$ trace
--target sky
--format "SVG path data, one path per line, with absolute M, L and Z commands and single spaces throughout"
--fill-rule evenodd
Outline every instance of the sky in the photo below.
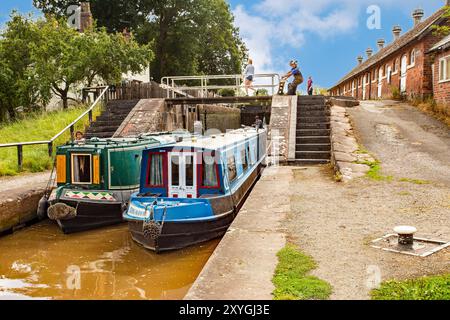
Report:
M 289 69 L 288 62 L 292 59 L 296 59 L 305 78 L 311 75 L 316 86 L 329 88 L 357 65 L 357 55 L 365 55 L 366 48 L 371 47 L 376 51 L 378 39 L 384 38 L 388 45 L 392 40 L 392 27 L 397 24 L 402 27 L 403 33 L 412 28 L 413 22 L 411 15 L 414 9 L 421 8 L 425 10 L 425 17 L 429 16 L 445 4 L 445 0 L 228 0 L 235 16 L 235 23 L 247 45 L 257 73 L 286 73 Z M 10 11 L 15 9 L 22 13 L 33 11 L 32 0 L 0 0 L 0 27 L 7 21 Z M 379 12 L 379 19 L 373 20 L 373 14 Z M 368 27 L 368 19 L 371 27 Z M 304 85 L 300 88 L 305 90 Z

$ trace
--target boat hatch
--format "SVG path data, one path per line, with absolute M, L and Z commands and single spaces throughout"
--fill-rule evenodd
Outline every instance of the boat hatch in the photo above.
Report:
M 71 156 L 72 180 L 73 184 L 85 185 L 92 184 L 92 176 L 93 172 L 92 159 L 92 155 L 88 154 L 72 154 Z
M 195 153 L 185 152 L 171 152 L 169 155 L 169 198 L 197 198 L 197 158 Z

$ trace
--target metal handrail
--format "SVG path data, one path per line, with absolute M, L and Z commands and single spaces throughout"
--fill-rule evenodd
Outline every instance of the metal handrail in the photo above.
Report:
M 239 93 L 239 89 L 244 88 L 242 84 L 243 74 L 236 74 L 234 75 L 214 75 L 192 76 L 179 76 L 163 77 L 161 80 L 162 85 L 167 91 L 167 98 L 175 98 L 176 93 L 182 92 L 188 90 L 200 90 L 201 94 L 201 97 L 204 97 L 208 90 L 229 89 L 235 89 Z M 253 88 L 272 88 L 272 95 L 274 95 L 280 81 L 280 75 L 273 73 L 271 74 L 256 74 L 253 79 L 262 78 L 271 78 L 271 84 L 252 85 Z M 234 85 L 208 85 L 208 80 L 234 80 L 236 84 Z M 196 81 L 200 81 L 201 85 L 199 86 L 177 86 L 176 83 L 182 81 Z
M 38 145 L 48 145 L 48 154 L 51 158 L 53 154 L 53 145 L 55 140 L 57 139 L 67 131 L 70 130 L 71 135 L 71 139 L 73 139 L 74 131 L 74 126 L 83 118 L 87 115 L 89 116 L 89 123 L 92 123 L 93 119 L 93 110 L 98 104 L 105 96 L 107 101 L 109 95 L 105 94 L 109 91 L 109 85 L 104 87 L 98 87 L 99 89 L 104 88 L 104 89 L 101 93 L 88 109 L 84 112 L 76 119 L 57 134 L 49 140 L 45 141 L 20 142 L 14 143 L 0 144 L 0 148 L 17 147 L 18 155 L 18 166 L 21 171 L 23 164 L 23 146 Z

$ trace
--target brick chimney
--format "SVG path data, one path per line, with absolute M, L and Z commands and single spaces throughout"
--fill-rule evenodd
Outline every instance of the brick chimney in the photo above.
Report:
M 377 42 L 378 49 L 381 50 L 383 49 L 385 44 L 385 40 L 383 39 L 379 39 Z
M 395 26 L 394 26 L 392 31 L 394 36 L 394 41 L 398 39 L 399 38 L 400 38 L 402 30 L 401 26 L 397 25 Z
M 419 24 L 424 16 L 424 10 L 419 8 L 419 9 L 414 10 L 412 16 L 414 20 L 414 24 L 415 26 Z
M 363 64 L 362 63 L 364 59 L 363 60 L 363 56 L 360 55 L 360 56 L 357 57 L 357 60 L 359 64 Z
M 367 57 L 370 58 L 371 57 L 373 53 L 373 49 L 372 48 L 368 48 L 366 51 Z
M 88 2 L 81 2 L 80 7 L 81 5 L 80 18 L 80 27 L 79 31 L 83 33 L 84 32 L 89 29 L 92 28 L 93 24 L 93 17 L 91 12 L 90 3 Z

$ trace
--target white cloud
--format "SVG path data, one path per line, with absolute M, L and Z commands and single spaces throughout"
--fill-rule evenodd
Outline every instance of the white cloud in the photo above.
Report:
M 395 1 L 389 0 L 259 0 L 246 7 L 239 5 L 235 8 L 236 24 L 240 29 L 241 33 L 260 72 L 269 72 L 286 68 L 286 61 L 294 57 L 284 56 L 285 48 L 294 49 L 301 54 L 301 49 L 305 47 L 307 34 L 319 37 L 318 41 L 332 37 L 349 34 L 359 26 L 361 14 L 366 14 L 366 8 L 373 4 L 401 12 L 419 6 L 427 8 L 429 4 L 428 0 L 399 0 Z

